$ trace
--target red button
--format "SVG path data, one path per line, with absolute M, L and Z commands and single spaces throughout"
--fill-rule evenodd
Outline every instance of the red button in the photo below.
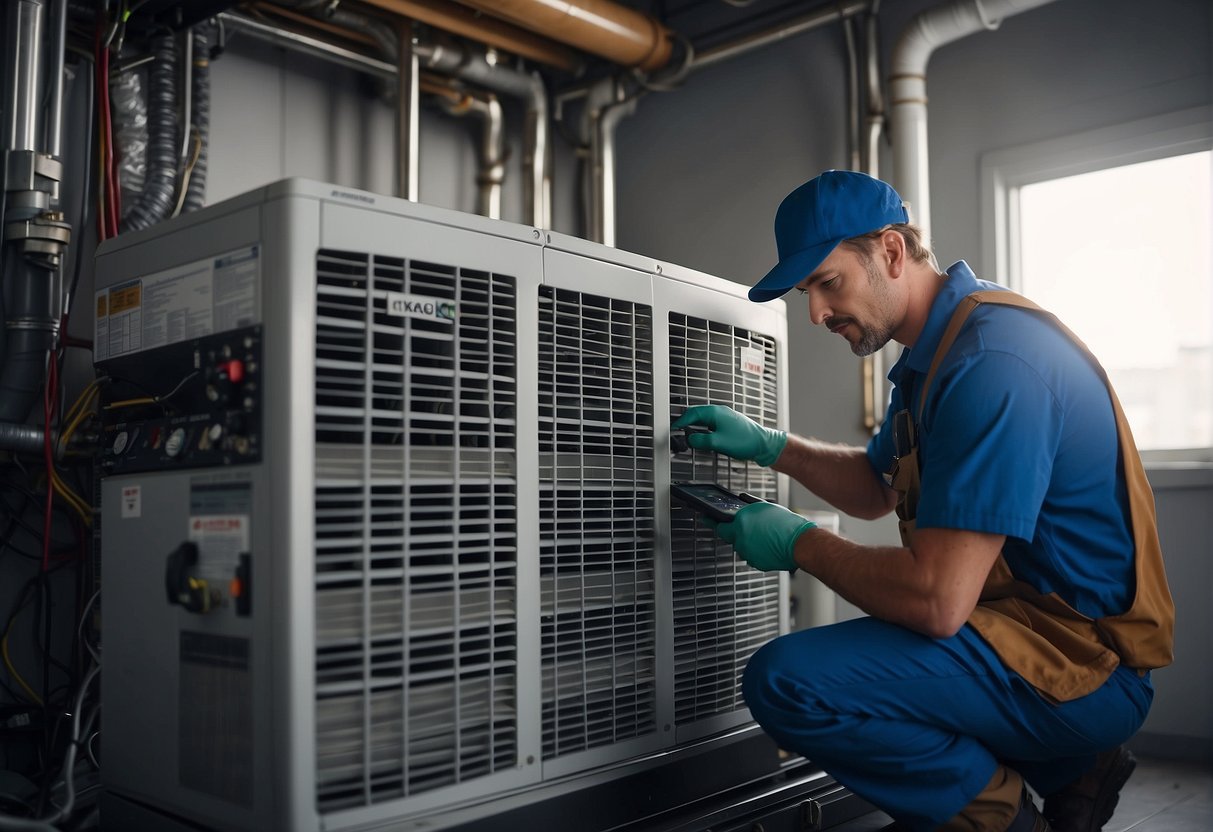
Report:
M 224 368 L 231 382 L 238 384 L 244 379 L 244 366 L 242 362 L 236 358 L 225 363 Z

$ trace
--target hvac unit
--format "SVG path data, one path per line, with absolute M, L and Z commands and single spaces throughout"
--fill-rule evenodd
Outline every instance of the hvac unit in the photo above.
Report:
M 96 268 L 96 368 L 105 388 L 101 539 L 103 626 L 103 825 L 109 829 L 297 830 L 551 828 L 562 819 L 580 829 L 655 827 L 656 819 L 744 785 L 799 782 L 837 799 L 842 791 L 804 761 L 780 754 L 751 721 L 738 690 L 747 656 L 787 627 L 787 576 L 755 573 L 667 496 L 670 479 L 708 479 L 772 499 L 786 498 L 786 484 L 768 470 L 704 452 L 671 455 L 668 424 L 688 404 L 725 402 L 769 426 L 785 422 L 786 326 L 782 304 L 752 305 L 735 284 L 560 235 L 301 180 L 287 180 L 101 247 Z

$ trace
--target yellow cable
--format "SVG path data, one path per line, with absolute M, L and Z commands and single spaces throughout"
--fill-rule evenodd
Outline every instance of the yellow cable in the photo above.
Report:
M 62 422 L 69 422 L 78 411 L 87 407 L 86 403 L 86 399 L 99 391 L 100 383 L 98 379 L 94 379 L 90 384 L 85 387 L 64 416 Z
M 140 398 L 130 399 L 114 402 L 106 407 L 107 410 L 112 409 L 147 404 L 152 404 L 156 402 L 156 399 L 152 397 L 142 397 Z
M 9 633 L 6 631 L 2 640 L 0 640 L 0 652 L 2 652 L 4 662 L 11 676 L 34 702 L 39 706 L 43 705 L 43 701 L 24 680 L 14 666 L 9 655 L 8 644 L 8 639 Z
M 93 415 L 92 404 L 100 395 L 99 387 L 94 387 L 83 407 L 72 417 L 72 413 L 83 399 L 79 399 L 63 422 L 70 422 L 60 435 L 59 442 L 60 457 L 67 450 L 70 439 L 80 425 L 88 417 Z
M 59 476 L 57 472 L 52 469 L 51 483 L 54 488 L 76 511 L 87 526 L 92 524 L 92 508 L 68 486 Z

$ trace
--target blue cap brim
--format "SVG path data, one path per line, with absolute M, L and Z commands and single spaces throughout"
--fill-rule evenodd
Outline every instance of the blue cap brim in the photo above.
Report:
M 756 284 L 749 291 L 748 296 L 751 301 L 764 302 L 779 298 L 817 269 L 820 265 L 841 242 L 843 238 L 838 238 L 804 249 L 782 259 Z

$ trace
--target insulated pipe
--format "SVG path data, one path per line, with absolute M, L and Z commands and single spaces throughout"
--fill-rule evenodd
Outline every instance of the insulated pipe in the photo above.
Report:
M 366 4 L 434 27 L 450 33 L 467 37 L 518 56 L 571 72 L 577 72 L 582 64 L 580 57 L 571 49 L 527 31 L 444 0 L 363 0 Z
M 608 0 L 457 0 L 463 5 L 624 66 L 650 71 L 662 68 L 669 62 L 673 49 L 672 33 L 655 18 Z
M 958 0 L 920 12 L 906 27 L 893 50 L 889 78 L 892 126 L 894 142 L 894 187 L 909 205 L 912 221 L 922 228 L 926 237 L 930 238 L 929 166 L 927 132 L 926 68 L 932 53 L 938 47 L 983 30 L 997 29 L 1003 18 L 1048 4 L 1054 0 Z
M 147 164 L 143 191 L 122 218 L 121 231 L 147 228 L 167 218 L 174 208 L 174 197 L 176 189 L 180 146 L 178 140 L 177 105 L 177 45 L 174 35 L 166 34 L 153 39 L 152 44 L 156 59 L 149 71 Z
M 44 429 L 26 424 L 0 423 L 0 450 L 9 451 L 32 455 L 41 455 L 44 451 Z M 57 431 L 52 430 L 52 440 L 57 443 L 58 439 Z

